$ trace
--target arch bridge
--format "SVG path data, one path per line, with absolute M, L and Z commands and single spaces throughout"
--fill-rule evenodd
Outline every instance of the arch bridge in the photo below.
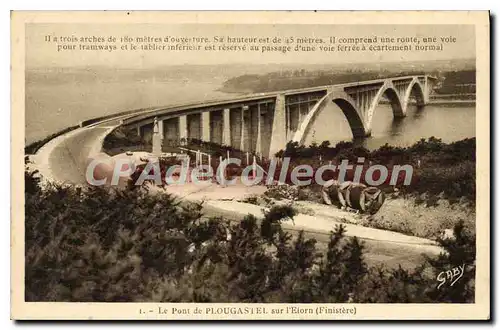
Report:
M 394 117 L 404 117 L 410 104 L 414 102 L 420 107 L 426 105 L 436 78 L 426 75 L 416 75 L 389 78 L 335 85 L 315 87 L 247 95 L 227 100 L 222 100 L 158 108 L 142 111 L 122 120 L 121 125 L 136 127 L 138 133 L 145 141 L 153 143 L 153 152 L 161 152 L 162 145 L 175 145 L 187 139 L 197 139 L 256 153 L 270 158 L 277 152 L 285 147 L 289 140 L 303 144 L 318 115 L 331 103 L 336 104 L 343 112 L 350 126 L 354 138 L 370 136 L 374 112 L 381 101 L 390 103 Z

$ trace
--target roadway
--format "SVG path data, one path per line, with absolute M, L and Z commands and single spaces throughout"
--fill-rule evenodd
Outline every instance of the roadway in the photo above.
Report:
M 105 136 L 120 124 L 120 120 L 131 115 L 127 114 L 92 125 L 75 129 L 52 140 L 40 148 L 34 158 L 35 166 L 40 172 L 45 181 L 73 184 L 86 184 L 85 171 L 89 158 L 100 153 Z M 356 225 L 349 225 L 348 236 L 359 236 L 366 243 L 368 260 L 390 264 L 394 266 L 400 263 L 412 267 L 420 263 L 422 259 L 422 254 L 438 254 L 441 250 L 434 242 L 421 238 L 414 237 L 383 230 L 377 230 Z M 222 216 L 233 221 L 239 221 L 248 213 L 261 216 L 261 207 L 236 201 L 238 193 L 231 188 L 216 189 L 225 196 L 229 193 L 231 201 L 223 196 L 219 199 L 217 191 L 202 197 L 192 194 L 184 195 L 190 187 L 179 187 L 184 200 L 200 200 L 213 199 L 204 203 L 204 213 L 213 216 Z M 327 245 L 329 233 L 339 221 L 337 216 L 328 217 L 323 214 L 310 215 L 300 214 L 295 220 L 295 225 L 284 225 L 287 230 L 296 233 L 300 230 L 304 230 L 308 236 L 314 237 Z M 175 193 L 175 187 L 171 187 Z
M 345 228 L 347 237 L 355 236 L 364 242 L 365 249 L 365 258 L 370 265 L 384 264 L 392 268 L 401 265 L 405 268 L 414 268 L 421 264 L 425 258 L 424 255 L 433 256 L 445 251 L 433 241 L 425 238 L 411 236 L 391 231 L 367 227 L 355 224 L 357 217 L 350 213 L 325 205 L 305 201 L 293 203 L 299 213 L 294 217 L 293 221 L 286 221 L 282 224 L 283 228 L 295 236 L 302 230 L 307 238 L 313 238 L 317 240 L 320 246 L 326 247 L 330 239 L 330 232 L 338 225 L 342 224 Z M 263 186 L 246 186 L 238 182 L 234 185 L 224 187 L 207 181 L 199 184 L 189 183 L 181 186 L 177 185 L 167 187 L 166 191 L 162 188 L 154 186 L 149 187 L 150 193 L 169 193 L 177 196 L 182 203 L 203 201 L 202 206 L 203 217 L 220 217 L 236 223 L 242 220 L 246 215 L 251 214 L 259 219 L 263 217 L 263 206 L 240 202 L 248 197 L 262 194 L 268 189 Z
M 114 119 L 86 127 L 78 128 L 60 136 L 50 141 L 39 149 L 34 158 L 35 168 L 38 169 L 44 179 L 53 182 L 73 184 L 86 184 L 85 173 L 89 158 L 101 152 L 102 144 L 104 139 L 113 129 L 119 125 L 119 118 Z

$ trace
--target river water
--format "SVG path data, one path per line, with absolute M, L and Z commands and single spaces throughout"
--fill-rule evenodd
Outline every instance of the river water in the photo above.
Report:
M 26 130 L 25 139 L 27 144 L 31 143 L 70 126 L 77 125 L 80 121 L 97 117 L 141 108 L 191 102 L 194 101 L 234 97 L 234 94 L 229 94 L 216 91 L 226 79 L 222 77 L 210 77 L 203 79 L 158 79 L 154 77 L 141 79 L 128 79 L 129 75 L 104 79 L 100 77 L 97 79 L 81 78 L 79 74 L 66 74 L 42 73 L 36 72 L 26 79 Z
M 409 106 L 406 117 L 395 121 L 390 104 L 379 104 L 374 113 L 371 137 L 364 140 L 363 145 L 369 149 L 374 149 L 386 144 L 397 146 L 408 146 L 423 138 L 427 138 L 433 136 L 441 139 L 446 142 L 450 142 L 470 137 L 475 137 L 475 109 L 474 105 L 454 104 L 430 104 L 420 109 L 415 106 Z M 305 142 L 307 146 L 314 141 L 320 143 L 325 140 L 329 140 L 333 145 L 339 141 L 348 141 L 353 138 L 347 121 L 341 110 L 336 105 L 330 104 L 318 116 Z
M 138 80 L 125 77 L 109 79 L 82 79 L 74 75 L 63 76 L 37 73 L 27 77 L 26 84 L 26 144 L 38 140 L 69 126 L 76 125 L 82 120 L 139 108 L 214 99 L 230 98 L 236 95 L 217 91 L 227 77 L 198 77 L 194 79 L 166 79 L 146 78 Z M 394 122 L 390 105 L 382 104 L 376 109 L 373 120 L 372 136 L 364 141 L 365 146 L 372 150 L 386 143 L 401 146 L 411 145 L 420 139 L 434 136 L 449 142 L 475 136 L 475 107 L 470 105 L 465 106 L 460 104 L 446 105 L 428 105 L 421 110 L 410 108 L 406 118 Z M 306 139 L 306 144 L 328 140 L 334 144 L 340 140 L 352 140 L 352 135 L 346 119 L 340 109 L 333 104 L 322 111 Z

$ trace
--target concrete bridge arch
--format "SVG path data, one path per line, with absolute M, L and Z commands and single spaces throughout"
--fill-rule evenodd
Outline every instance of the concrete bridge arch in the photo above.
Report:
M 305 139 L 310 131 L 319 114 L 326 108 L 328 104 L 333 103 L 337 105 L 343 112 L 348 122 L 355 137 L 362 137 L 366 136 L 365 126 L 363 116 L 359 111 L 353 99 L 346 93 L 342 91 L 332 91 L 319 100 L 315 106 L 310 111 L 301 123 L 299 128 L 293 136 L 292 141 L 297 142 L 300 144 L 304 144 Z
M 403 110 L 405 115 L 410 102 L 411 97 L 412 95 L 415 97 L 417 106 L 424 106 L 428 101 L 428 100 L 426 96 L 424 85 L 423 87 L 421 83 L 417 78 L 414 78 L 408 87 L 404 96 L 403 103 L 402 101 L 403 106 Z
M 394 117 L 404 117 L 414 96 L 417 106 L 422 106 L 428 103 L 432 84 L 437 79 L 426 75 L 413 75 L 379 79 L 335 85 L 302 88 L 298 89 L 247 95 L 227 100 L 203 102 L 163 108 L 148 109 L 123 120 L 123 125 L 135 126 L 139 135 L 146 140 L 153 140 L 153 152 L 161 152 L 163 146 L 171 141 L 181 141 L 192 138 L 224 145 L 272 158 L 275 153 L 284 148 L 289 140 L 303 144 L 316 119 L 328 104 L 334 103 L 341 109 L 351 129 L 354 139 L 371 135 L 373 117 L 378 104 L 384 100 L 389 101 Z M 155 117 L 158 126 L 156 140 L 151 139 Z
M 377 92 L 371 102 L 370 105 L 365 114 L 365 131 L 367 135 L 371 134 L 372 123 L 375 110 L 379 104 L 384 96 L 389 102 L 391 106 L 394 118 L 399 118 L 404 117 L 406 113 L 404 108 L 398 91 L 390 79 L 384 82 L 384 83 Z
M 345 91 L 339 91 L 335 90 L 331 91 L 312 108 L 309 113 L 302 122 L 299 129 L 294 133 L 292 141 L 303 144 L 317 117 L 330 102 L 335 103 L 343 112 L 349 124 L 354 138 L 362 138 L 371 134 L 372 123 L 375 110 L 383 98 L 385 97 L 390 104 L 394 118 L 401 118 L 406 116 L 407 109 L 410 103 L 411 97 L 415 95 L 417 106 L 422 106 L 426 104 L 426 95 L 425 90 L 420 81 L 415 77 L 410 80 L 406 85 L 395 86 L 391 79 L 386 80 L 376 88 L 375 92 L 368 90 L 365 95 L 360 97 L 358 93 L 349 93 Z

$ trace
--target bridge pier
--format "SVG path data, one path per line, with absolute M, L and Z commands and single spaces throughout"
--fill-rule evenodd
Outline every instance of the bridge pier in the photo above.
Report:
M 164 129 L 163 120 L 156 120 L 156 117 L 153 126 L 152 147 L 152 153 L 155 154 L 161 154 L 162 152 L 163 140 L 163 133 Z
M 187 141 L 188 137 L 188 130 L 187 119 L 187 115 L 183 115 L 179 117 L 179 138 L 181 145 L 185 145 Z
M 154 155 L 158 155 L 162 153 L 162 139 L 159 132 L 153 132 L 152 141 L 152 152 Z
M 287 119 L 285 105 L 285 94 L 278 94 L 275 101 L 274 108 L 274 119 L 272 125 L 272 129 L 271 140 L 269 150 L 269 158 L 274 158 L 274 155 L 279 151 L 285 148 L 287 141 L 286 137 L 287 133 L 287 128 L 286 123 Z
M 240 150 L 248 151 L 249 149 L 249 127 L 250 119 L 249 106 L 246 105 L 242 107 L 241 112 L 241 133 L 240 146 Z
M 164 134 L 164 121 L 162 120 L 158 120 L 158 134 L 160 137 L 162 141 L 164 137 L 163 132 Z
M 230 114 L 230 110 L 231 109 L 227 108 L 223 110 L 223 131 L 222 144 L 226 146 L 231 146 L 231 137 Z

